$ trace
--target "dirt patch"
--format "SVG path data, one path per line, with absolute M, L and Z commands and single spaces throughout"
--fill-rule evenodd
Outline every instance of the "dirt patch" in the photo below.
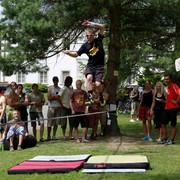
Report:
M 113 150 L 119 151 L 123 151 L 135 149 L 139 149 L 141 145 L 150 145 L 154 144 L 154 142 L 150 142 L 142 140 L 141 138 L 137 137 L 122 135 L 118 137 L 109 137 L 108 139 L 107 148 Z

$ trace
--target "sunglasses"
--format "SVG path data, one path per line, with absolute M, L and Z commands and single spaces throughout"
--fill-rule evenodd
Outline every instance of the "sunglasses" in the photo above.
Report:
M 88 35 L 87 33 L 86 37 L 92 37 L 93 35 L 94 34 L 90 34 Z

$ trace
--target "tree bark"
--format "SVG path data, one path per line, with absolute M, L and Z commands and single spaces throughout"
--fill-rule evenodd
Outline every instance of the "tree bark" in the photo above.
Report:
M 120 63 L 120 37 L 121 33 L 120 26 L 120 15 L 121 17 L 120 5 L 116 3 L 112 3 L 111 7 L 109 8 L 110 26 L 110 31 L 109 33 L 110 37 L 110 42 L 108 47 L 109 53 L 109 58 L 107 64 L 107 73 L 105 78 L 107 87 L 107 92 L 109 93 L 110 97 L 109 102 L 110 112 L 110 116 L 111 124 L 106 126 L 108 127 L 106 129 L 106 134 L 110 135 L 111 136 L 116 136 L 120 135 L 120 129 L 118 125 L 117 120 L 116 109 L 113 107 L 116 106 L 117 93 L 118 81 L 118 75 Z

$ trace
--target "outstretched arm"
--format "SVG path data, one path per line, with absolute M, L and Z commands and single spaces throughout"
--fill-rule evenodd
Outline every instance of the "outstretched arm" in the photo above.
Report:
M 64 54 L 66 54 L 74 58 L 78 57 L 78 56 L 77 52 L 69 51 L 70 50 L 66 50 L 65 49 Z
M 103 24 L 91 22 L 87 20 L 83 20 L 85 21 L 81 24 L 84 26 L 93 28 L 98 29 L 99 29 L 99 32 L 103 37 L 104 33 L 104 25 Z

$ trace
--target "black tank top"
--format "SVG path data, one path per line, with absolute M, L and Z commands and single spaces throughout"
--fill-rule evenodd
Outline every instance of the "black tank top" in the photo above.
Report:
M 152 90 L 151 91 L 147 93 L 143 93 L 143 99 L 141 105 L 142 106 L 144 106 L 150 108 L 152 104 L 153 97 Z
M 156 92 L 155 99 L 155 109 L 165 109 L 165 103 L 157 100 L 157 99 L 161 99 L 165 100 L 165 98 L 164 93 L 162 96 L 158 97 L 157 98 L 157 94 Z

